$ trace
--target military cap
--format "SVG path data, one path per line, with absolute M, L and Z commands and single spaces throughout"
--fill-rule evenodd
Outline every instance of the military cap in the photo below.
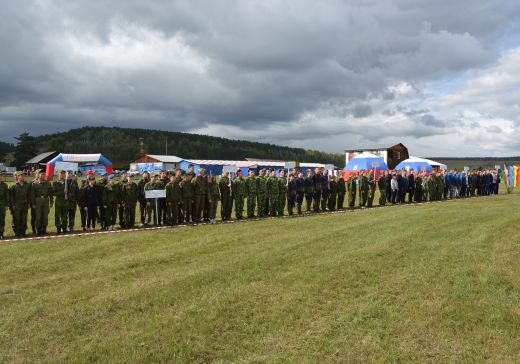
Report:
M 21 171 L 17 171 L 13 173 L 13 176 L 19 176 L 23 173 Z
M 65 172 L 65 170 L 59 170 L 58 173 L 60 174 L 64 174 Z
M 160 174 L 158 173 L 153 174 L 154 177 L 160 177 Z
M 239 167 L 236 172 L 238 175 L 238 173 L 242 173 L 242 171 Z
M 114 175 L 112 174 L 111 173 L 108 177 L 109 181 L 110 180 L 114 179 Z
M 102 177 L 107 175 L 107 172 L 104 171 L 100 173 L 100 177 L 101 175 Z
M 81 182 L 86 183 L 87 181 L 87 179 L 85 178 L 83 178 L 82 177 Z
M 129 173 L 125 170 L 123 170 L 119 173 L 122 174 L 126 174 Z

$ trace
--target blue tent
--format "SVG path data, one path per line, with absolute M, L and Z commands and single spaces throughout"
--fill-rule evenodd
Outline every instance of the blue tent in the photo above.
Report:
M 353 171 L 370 170 L 374 169 L 378 171 L 383 170 L 387 170 L 389 169 L 383 159 L 373 154 L 369 153 L 361 153 L 352 158 L 344 167 L 344 171 Z M 378 164 L 378 166 L 374 168 L 374 163 Z
M 427 173 L 431 173 L 433 170 L 432 166 L 425 160 L 418 158 L 413 157 L 400 162 L 395 168 L 396 170 L 400 170 L 405 169 L 408 171 L 412 170 L 416 172 L 426 171 Z

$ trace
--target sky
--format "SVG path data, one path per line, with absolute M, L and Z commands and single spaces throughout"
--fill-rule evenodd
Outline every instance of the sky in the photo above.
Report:
M 2 18 L 0 29 L 0 140 L 11 142 L 23 131 L 39 135 L 85 126 L 118 126 L 180 131 L 279 144 L 340 153 L 349 148 L 404 143 L 414 156 L 497 156 L 520 155 L 520 1 L 516 0 L 359 0 L 355 1 L 275 0 L 164 1 L 0 0 Z

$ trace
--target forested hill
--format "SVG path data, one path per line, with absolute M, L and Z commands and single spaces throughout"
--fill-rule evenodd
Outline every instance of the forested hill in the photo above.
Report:
M 344 163 L 344 154 L 333 154 L 299 148 L 293 148 L 264 143 L 228 139 L 210 136 L 185 133 L 143 129 L 132 129 L 112 127 L 84 127 L 64 132 L 36 137 L 37 149 L 42 152 L 54 150 L 66 153 L 102 153 L 117 166 L 125 166 L 140 154 L 140 137 L 144 144 L 144 152 L 148 154 L 165 154 L 166 144 L 167 144 L 168 155 L 175 155 L 182 158 L 242 160 L 247 157 L 278 160 L 292 160 L 304 162 L 312 162 L 331 163 L 342 167 Z

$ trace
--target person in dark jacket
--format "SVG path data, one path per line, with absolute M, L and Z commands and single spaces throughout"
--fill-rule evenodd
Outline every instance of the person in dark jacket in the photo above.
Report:
M 413 169 L 411 169 L 408 175 L 408 203 L 412 203 L 415 192 L 415 177 L 413 171 Z
M 84 205 L 82 208 L 86 214 L 86 230 L 95 230 L 96 222 L 98 218 L 98 209 L 101 204 L 101 198 L 102 190 L 96 183 L 95 176 L 89 176 L 87 185 L 83 189 L 83 199 Z

